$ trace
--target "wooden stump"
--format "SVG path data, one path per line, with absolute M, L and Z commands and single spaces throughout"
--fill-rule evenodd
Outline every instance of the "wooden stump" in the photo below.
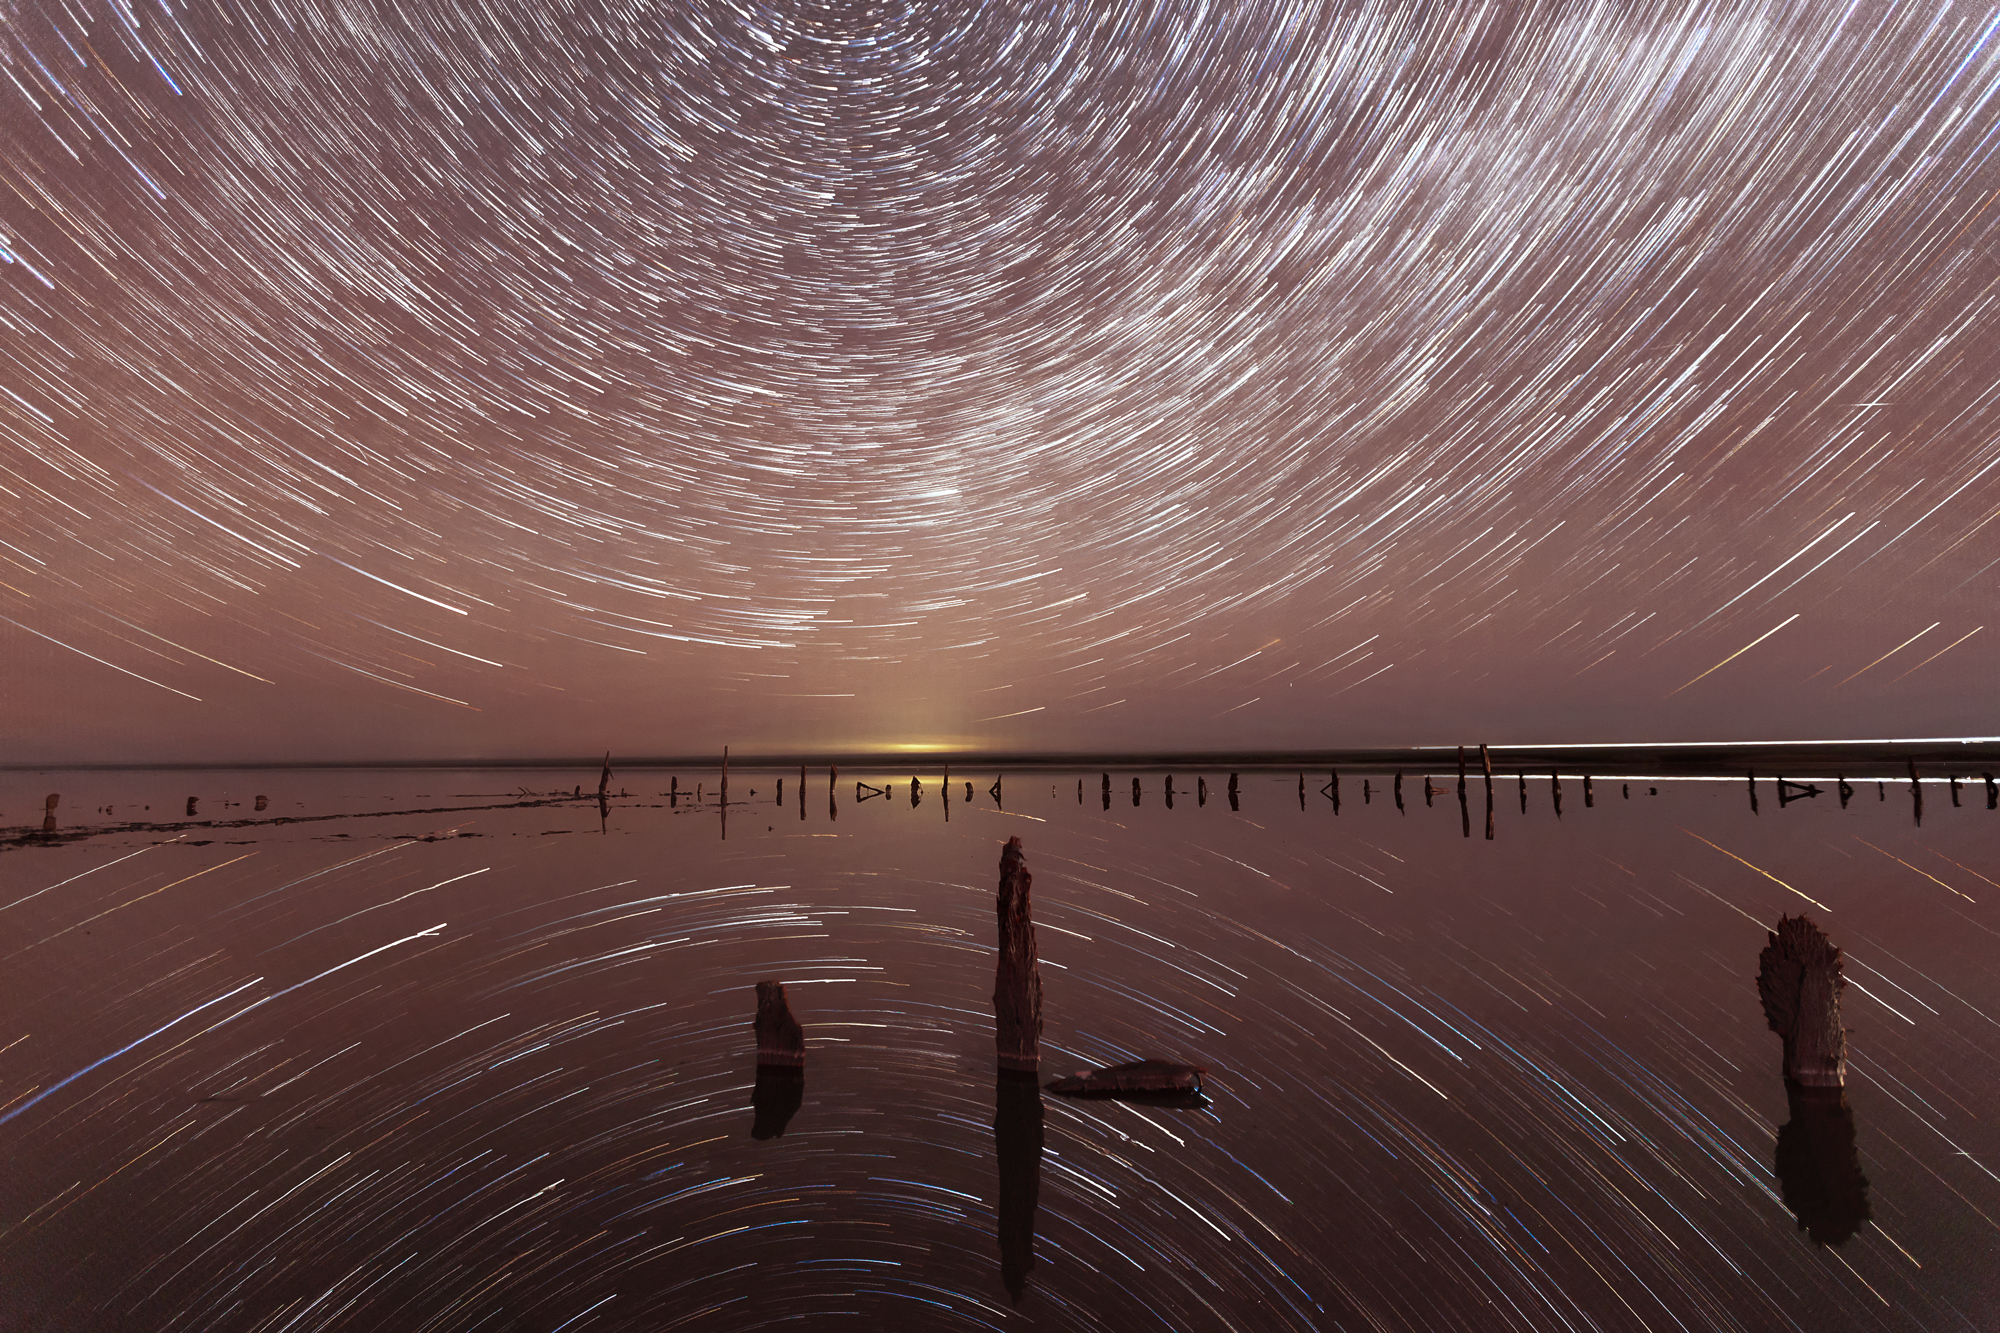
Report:
M 1760 957 L 1758 988 L 1769 1027 L 1783 1039 L 1785 1078 L 1807 1088 L 1843 1088 L 1846 1070 L 1845 1030 L 1841 1022 L 1839 998 L 1844 985 L 1841 951 L 1806 917 L 1782 917 Z
M 805 1050 L 802 1027 L 790 1012 L 783 984 L 776 980 L 763 980 L 756 984 L 757 1005 L 755 1025 L 759 1064 L 800 1067 L 804 1064 Z
M 1039 1038 L 1043 1030 L 1042 989 L 1031 911 L 1032 878 L 1026 867 L 1020 839 L 1011 837 L 1002 852 L 997 903 L 999 949 L 993 998 L 996 1014 L 996 1048 L 1000 1069 L 1027 1072 L 1039 1070 Z

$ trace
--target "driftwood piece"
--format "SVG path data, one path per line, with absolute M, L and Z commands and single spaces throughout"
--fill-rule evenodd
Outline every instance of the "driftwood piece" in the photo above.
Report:
M 1841 951 L 1806 917 L 1782 917 L 1760 957 L 1758 988 L 1769 1027 L 1783 1039 L 1785 1078 L 1808 1088 L 1843 1088 L 1846 1071 L 1845 1030 L 1841 1022 L 1839 998 L 1844 985 Z
M 1043 1029 L 1042 988 L 1031 912 L 1031 875 L 1026 867 L 1020 839 L 1011 836 L 1002 852 L 997 903 L 999 949 L 993 998 L 996 1014 L 996 1047 L 999 1066 L 1004 1070 L 1032 1072 L 1039 1069 L 1039 1039 Z
M 802 1028 L 789 1009 L 783 984 L 776 980 L 763 980 L 756 984 L 757 1006 L 755 1025 L 759 1064 L 799 1067 L 804 1065 L 805 1049 Z
M 1063 1095 L 1089 1097 L 1114 1097 L 1138 1095 L 1199 1094 L 1205 1068 L 1150 1059 L 1146 1059 L 1094 1071 L 1080 1071 L 1070 1076 L 1054 1080 L 1045 1086 L 1048 1091 Z

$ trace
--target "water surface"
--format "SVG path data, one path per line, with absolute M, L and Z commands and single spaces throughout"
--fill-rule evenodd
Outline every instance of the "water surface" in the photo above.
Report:
M 2000 978 L 1995 975 L 2000 815 L 1928 781 L 1921 827 L 1903 783 L 1780 803 L 1773 783 L 1679 781 L 1564 778 L 1560 817 L 1548 777 L 1497 780 L 1493 840 L 1475 775 L 1467 838 L 1452 779 L 1427 806 L 1421 776 L 1343 774 L 1338 814 L 1316 777 L 1250 771 L 1232 812 L 1223 773 L 1153 771 L 1110 773 L 1066 771 L 954 774 L 949 800 L 929 771 L 842 772 L 734 771 L 725 839 L 713 773 L 620 771 L 610 800 L 515 804 L 596 775 L 477 771 L 5 774 L 0 823 L 23 823 L 59 787 L 61 825 L 165 824 L 0 851 L 0 1244 L 10 1325 L 62 1329 L 748 1329 L 799 1317 L 829 1326 L 1157 1329 L 1982 1329 L 2000 1325 Z M 1207 1067 L 1207 1107 L 1068 1101 L 995 1076 L 991 1002 L 997 857 L 1009 835 L 1026 846 L 1047 998 L 1043 1078 L 1150 1055 Z M 1768 927 L 1803 910 L 1847 950 L 1852 1069 L 1844 1110 L 1789 1100 L 1753 981 Z M 802 1082 L 759 1087 L 750 1028 L 757 979 L 783 979 L 810 1048 Z

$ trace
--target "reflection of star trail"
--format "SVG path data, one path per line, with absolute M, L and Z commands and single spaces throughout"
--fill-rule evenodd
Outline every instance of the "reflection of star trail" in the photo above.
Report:
M 600 833 L 597 806 L 468 808 L 435 843 L 380 817 L 262 828 L 254 854 L 212 842 L 119 847 L 120 836 L 4 854 L 31 879 L 4 904 L 18 1032 L 0 1033 L 0 1121 L 9 1137 L 7 1249 L 69 1326 L 249 1328 L 279 1310 L 302 1331 L 428 1319 L 440 1331 L 507 1322 L 600 1329 L 731 1328 L 847 1310 L 886 1326 L 1001 1327 L 1015 1314 L 1076 1329 L 1454 1327 L 1718 1327 L 1876 1319 L 1915 1331 L 1994 1291 L 1975 1238 L 2000 1227 L 2000 1146 L 1975 1109 L 1995 1096 L 1980 904 L 1944 881 L 1993 871 L 1986 810 L 1944 808 L 1922 831 L 1875 803 L 1786 810 L 1783 821 L 1841 821 L 1863 843 L 1776 834 L 1729 783 L 1669 783 L 1658 800 L 1524 814 L 1499 843 L 1461 839 L 1456 810 L 1359 806 L 1333 821 L 1295 811 L 1292 774 L 1245 774 L 1243 807 L 1042 801 L 1039 773 L 1008 784 L 1038 816 L 967 806 L 954 824 L 894 800 L 718 840 L 717 814 L 628 799 Z M 993 1083 L 993 852 L 1006 829 L 1032 841 L 1047 998 L 1042 1077 L 1149 1057 L 1200 1064 L 1211 1103 L 1196 1109 L 1068 1099 Z M 1861 956 L 1857 998 L 1894 1007 L 1855 1028 L 1850 1106 L 1789 1103 L 1750 973 L 1768 921 L 1795 905 L 1791 884 L 1810 885 Z M 757 1065 L 755 982 L 781 977 L 807 1037 L 804 1076 L 769 1080 Z M 380 775 L 315 777 L 377 792 Z
M 1459 705 L 1544 736 L 1587 707 L 1650 732 L 1820 725 L 1836 701 L 1863 734 L 1938 734 L 1992 670 L 1990 526 L 2000 503 L 1992 199 L 2000 46 L 1991 6 L 1946 9 L 1632 5 L 1244 5 L 591 2 L 547 13 L 435 0 L 289 9 L 16 1 L 0 8 L 0 488 L 0 633 L 39 747 L 129 752 L 549 752 L 613 731 L 652 749 L 867 741 L 1131 744 L 1174 726 L 1203 744 L 1377 726 Z M 1905 678 L 1859 669 L 1924 626 L 1951 648 Z M 1667 691 L 1786 616 L 1796 627 L 1664 701 Z

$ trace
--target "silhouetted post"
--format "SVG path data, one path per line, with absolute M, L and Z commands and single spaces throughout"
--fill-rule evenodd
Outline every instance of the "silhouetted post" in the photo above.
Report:
M 1986 793 L 1988 810 L 2000 809 L 2000 787 L 1991 771 L 1982 773 Z
M 1626 800 L 1630 800 L 1630 787 L 1629 783 L 1621 783 L 1621 790 L 1622 798 Z
M 678 781 L 677 776 L 670 777 L 670 790 L 669 794 L 670 802 L 670 808 L 677 808 L 678 794 Z
M 197 802 L 198 798 L 194 796 L 188 796 L 186 803 L 185 817 L 191 818 L 196 816 L 198 812 Z
M 1961 780 L 1955 775 L 1950 775 L 1949 780 L 1949 787 L 1951 802 L 1954 808 L 1960 807 L 1959 785 Z
M 1398 771 L 1394 777 L 1394 802 L 1400 814 L 1406 814 L 1402 791 L 1403 775 Z
M 1364 801 L 1364 805 L 1372 804 L 1372 780 L 1368 778 L 1364 777 L 1363 791 Z
M 910 794 L 911 805 L 914 810 L 920 805 L 922 794 L 921 782 L 915 776 L 911 779 Z
M 1519 797 L 1522 815 L 1526 815 L 1528 808 L 1528 788 L 1524 773 L 1517 771 L 1517 780 L 1519 787 Z
M 1012 836 L 1002 851 L 997 905 L 999 947 L 994 996 L 998 1063 L 1003 1070 L 1034 1072 L 1039 1068 L 1039 1040 L 1042 1030 L 1042 987 L 1038 966 L 1038 955 L 1031 914 L 1031 875 L 1026 867 L 1020 839 Z
M 1002 775 L 996 775 L 995 781 L 989 789 L 988 793 L 995 801 L 997 806 L 1001 804 L 1003 798 Z
M 1847 782 L 1843 774 L 1837 774 L 1837 787 L 1841 808 L 1846 809 L 1854 791 L 1853 787 Z
M 1082 778 L 1079 778 L 1077 784 L 1077 799 L 1080 806 L 1084 801 L 1084 782 Z
M 777 780 L 776 797 L 775 804 L 781 808 L 784 803 L 783 788 L 784 778 L 780 776 Z
M 1750 807 L 1754 815 L 1760 813 L 1756 791 L 1754 769 L 1748 772 L 1747 780 Z
M 802 1027 L 790 1012 L 783 983 L 774 979 L 767 979 L 756 983 L 757 1006 L 754 1027 L 757 1043 L 759 1063 L 798 1067 L 804 1065 L 805 1051 Z
M 1198 776 L 1197 791 L 1198 807 L 1205 807 L 1207 796 L 1207 787 L 1205 776 Z
M 1132 805 L 1136 808 L 1141 804 L 1141 783 L 1138 776 L 1134 775 L 1132 779 L 1132 789 L 1131 793 Z
M 1560 819 L 1562 814 L 1562 792 L 1559 774 L 1552 772 L 1551 776 L 1553 808 L 1557 818 Z
M 1494 840 L 1495 835 L 1494 818 L 1494 799 L 1492 766 L 1489 747 L 1485 743 L 1481 743 L 1479 748 L 1483 772 L 1485 803 L 1485 840 Z
M 1173 809 L 1175 792 L 1172 776 L 1170 772 L 1165 778 L 1164 789 L 1164 798 L 1167 809 Z
M 1424 776 L 1424 795 L 1427 808 L 1434 807 L 1434 796 L 1437 790 L 1432 783 L 1429 775 Z
M 1808 918 L 1784 916 L 1760 956 L 1758 988 L 1769 1026 L 1784 1043 L 1784 1073 L 1788 1081 L 1810 1088 L 1843 1088 L 1846 1069 L 1845 1031 L 1840 1016 L 1840 993 L 1844 987 L 1841 952 Z
M 1336 816 L 1340 813 L 1341 799 L 1339 778 L 1337 770 L 1330 770 L 1330 779 L 1329 783 L 1333 812 Z
M 1906 759 L 1911 789 L 1913 804 L 1913 813 L 1916 824 L 1920 827 L 1923 813 L 1922 794 L 1920 782 L 1915 764 L 1913 759 Z
M 255 810 L 261 812 L 266 810 L 268 805 L 267 795 L 260 795 L 255 796 L 254 805 Z
M 1583 778 L 1584 803 L 1587 809 L 1594 807 L 1594 795 L 1592 779 L 1587 773 Z
M 1868 1182 L 1863 1174 L 1856 1149 L 1854 1117 L 1842 1090 L 1808 1088 L 1787 1082 L 1789 1122 L 1778 1130 L 1775 1166 L 1785 1206 L 1796 1217 L 1799 1227 L 1820 1245 L 1837 1245 L 1850 1238 L 1871 1215 L 1867 1197 Z
M 608 800 L 608 787 L 612 775 L 608 764 L 609 750 L 604 757 L 598 792 L 598 798 L 601 804 Z
M 806 801 L 807 773 L 806 766 L 802 764 L 798 785 L 798 803 L 799 817 L 802 822 L 806 819 Z
M 1306 810 L 1306 786 L 1302 771 L 1297 774 L 1297 792 L 1299 804 L 1302 812 Z
M 729 748 L 725 746 L 723 750 L 721 776 L 720 800 L 726 812 L 728 788 Z
M 1457 796 L 1461 811 L 1463 836 L 1469 839 L 1471 829 L 1468 803 L 1465 747 L 1461 744 L 1457 749 Z
M 45 812 L 42 830 L 44 834 L 56 832 L 57 827 L 57 820 L 56 811 L 59 805 L 60 793 L 52 793 L 45 798 Z

